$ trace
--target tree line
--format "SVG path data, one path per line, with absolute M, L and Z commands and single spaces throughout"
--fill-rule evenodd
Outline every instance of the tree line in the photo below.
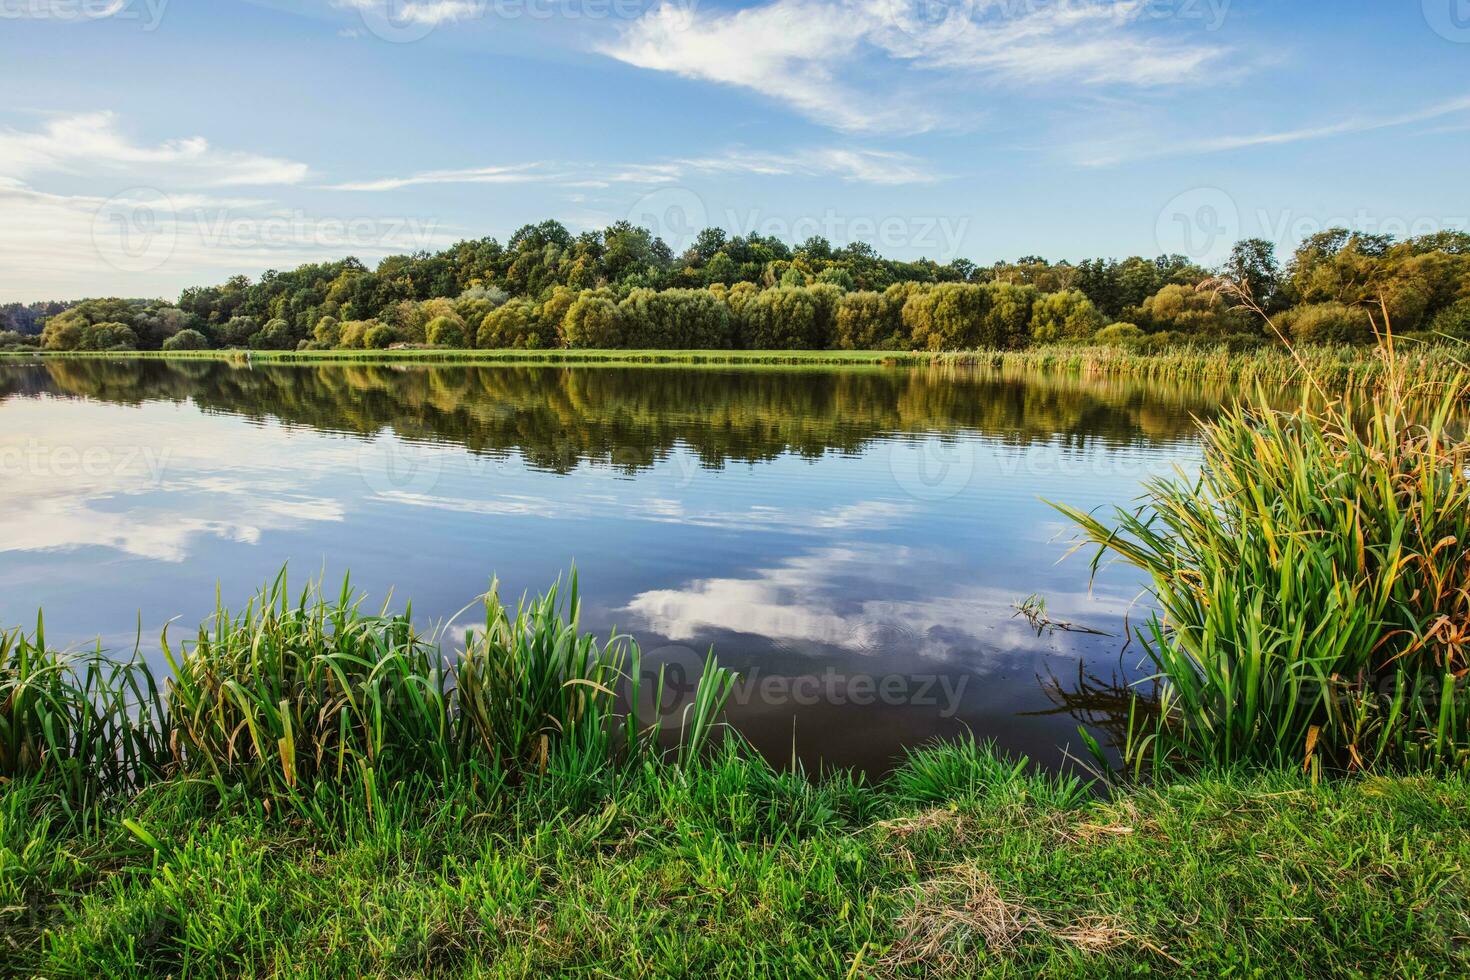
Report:
M 36 305 L 0 324 L 0 346 L 36 344 L 56 350 L 255 348 L 260 349 L 379 349 L 402 345 L 497 348 L 567 347 L 936 350 L 1021 347 L 1034 342 L 1094 342 L 1157 347 L 1195 342 L 1253 346 L 1273 340 L 1249 306 L 1260 306 L 1294 342 L 1368 343 L 1384 309 L 1398 335 L 1470 337 L 1470 233 L 1445 232 L 1406 241 L 1334 228 L 1305 240 L 1283 264 L 1266 240 L 1242 240 L 1221 268 L 1205 269 L 1178 255 L 1052 263 L 1036 255 L 983 267 L 962 259 L 947 263 L 885 260 L 863 242 L 837 248 L 817 237 L 792 248 L 777 239 L 707 229 L 679 256 L 653 233 L 625 222 L 575 236 L 555 221 L 520 228 L 504 246 L 492 238 L 461 242 L 441 252 L 391 256 L 371 270 L 354 258 L 185 289 L 176 303 L 112 298 Z M 1207 284 L 1221 274 L 1244 288 L 1244 296 L 1221 293 Z

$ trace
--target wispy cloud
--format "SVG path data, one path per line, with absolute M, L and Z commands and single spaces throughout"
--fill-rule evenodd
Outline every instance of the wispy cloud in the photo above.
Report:
M 819 177 L 861 183 L 892 185 L 927 183 L 945 178 L 923 160 L 905 153 L 846 147 L 810 148 L 787 152 L 761 151 L 735 147 L 722 154 L 649 163 L 612 164 L 534 162 L 476 168 L 425 171 L 408 175 L 359 180 L 326 186 L 329 190 L 379 192 L 421 185 L 444 184 L 482 184 L 553 183 L 570 188 L 595 188 L 621 184 L 651 184 L 679 182 L 697 175 L 727 175 Z
M 53 117 L 40 131 L 0 130 L 0 176 L 22 178 L 38 172 L 58 172 L 93 175 L 112 173 L 145 172 L 152 178 L 205 186 L 292 184 L 303 180 L 310 172 L 304 163 L 246 152 L 219 150 L 202 137 L 175 138 L 153 146 L 135 143 L 119 130 L 115 116 L 108 111 Z
M 920 69 L 949 84 L 972 84 L 975 79 L 1030 84 L 1059 81 L 1096 86 L 1157 86 L 1199 81 L 1226 50 L 1216 45 L 1160 38 L 1146 32 L 1147 0 L 1101 0 L 1078 4 L 1018 4 L 995 0 L 978 0 L 948 8 L 944 17 L 933 18 L 933 8 L 917 0 L 773 0 L 761 6 L 736 11 L 704 14 L 667 2 L 635 21 L 617 40 L 598 47 L 601 53 L 637 67 L 749 89 L 785 103 L 817 121 L 843 130 L 918 132 L 946 123 L 948 114 L 895 93 L 901 86 L 878 86 L 867 80 L 877 73 Z M 907 74 L 902 89 L 913 93 L 917 83 Z
M 484 0 L 388 0 L 332 0 L 332 5 L 340 9 L 352 10 L 362 14 L 391 19 L 402 24 L 416 24 L 431 27 L 479 17 L 485 8 Z
M 327 185 L 324 189 L 348 191 L 389 191 L 411 186 L 434 184 L 505 184 L 554 181 L 560 179 L 560 175 L 546 171 L 543 163 L 527 163 L 514 165 L 463 169 L 426 171 L 402 177 L 389 177 Z
M 1126 140 L 1082 145 L 1077 152 L 1078 162 L 1088 166 L 1109 166 L 1140 159 L 1201 155 L 1267 146 L 1277 146 L 1384 130 L 1421 123 L 1470 112 L 1470 96 L 1464 96 L 1413 111 L 1388 116 L 1352 117 L 1325 124 L 1249 134 L 1216 136 L 1189 141 L 1166 142 L 1152 137 L 1132 137 Z

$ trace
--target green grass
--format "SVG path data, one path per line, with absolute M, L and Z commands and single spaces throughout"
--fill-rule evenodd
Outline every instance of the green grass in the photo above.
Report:
M 1374 778 L 1317 784 L 1293 775 L 1205 775 L 1102 800 L 965 743 L 931 749 L 877 786 L 838 773 L 821 780 L 781 772 L 729 750 L 692 769 L 650 765 L 580 777 L 538 776 L 510 794 L 461 783 L 426 791 L 386 786 L 372 807 L 346 799 L 322 823 L 239 808 L 219 810 L 195 784 L 170 781 L 131 801 L 116 819 L 69 819 L 42 784 L 22 780 L 0 791 L 0 973 L 53 976 L 665 976 L 1208 976 L 1460 976 L 1470 969 L 1470 787 L 1457 778 Z
M 1264 393 L 1203 426 L 1203 467 L 1197 481 L 1178 476 L 1151 482 L 1140 509 L 1104 519 L 1058 504 L 1099 548 L 1093 567 L 1113 556 L 1149 576 L 1154 610 L 1139 636 L 1161 679 L 1159 702 L 1135 717 L 1126 754 L 1138 766 L 1256 763 L 1282 767 L 1414 771 L 1470 768 L 1470 481 L 1470 446 L 1457 419 L 1468 390 L 1463 374 L 1444 386 L 1424 384 L 1411 365 L 1390 363 L 1387 388 L 1363 405 L 1348 401 L 1281 412 L 1268 409 Z
M 592 771 L 662 759 L 667 750 L 662 717 L 641 718 L 643 673 L 639 648 L 630 638 L 612 635 L 604 643 L 580 630 L 577 576 L 509 612 L 494 586 L 479 599 L 484 623 L 453 649 L 415 630 L 411 611 L 367 613 L 348 580 L 330 597 L 312 582 L 293 597 L 284 570 L 237 614 L 218 601 L 215 614 L 183 643 L 161 638 L 168 669 L 161 676 L 142 659 L 114 663 L 96 655 L 82 659 L 46 646 L 43 628 L 0 634 L 0 779 L 46 779 L 66 804 L 77 809 L 148 788 L 166 778 L 207 784 L 220 801 L 289 809 L 313 818 L 344 793 L 372 801 L 381 787 L 416 779 L 444 783 L 466 778 L 498 786 L 554 769 Z M 677 732 L 670 732 L 677 764 L 695 764 L 708 745 L 735 679 L 710 654 Z M 663 673 L 653 675 L 653 704 L 662 701 Z
M 1282 347 L 1270 346 L 1244 353 L 1209 347 L 1183 347 L 1148 353 L 1112 346 L 1043 345 L 1022 350 L 949 352 L 808 350 L 749 351 L 741 350 L 456 350 L 440 349 L 292 351 L 251 351 L 250 360 L 263 363 L 434 364 L 568 364 L 594 366 L 810 366 L 839 365 L 868 366 L 977 365 L 1006 370 L 1035 370 L 1109 376 L 1137 376 L 1163 380 L 1208 379 L 1247 384 L 1304 382 L 1303 364 L 1323 384 L 1338 390 L 1381 387 L 1386 377 L 1383 360 L 1374 349 L 1358 347 L 1309 347 L 1297 355 Z M 1465 344 L 1404 345 L 1398 357 L 1421 380 L 1449 381 L 1467 362 Z M 182 352 L 53 352 L 0 354 L 17 358 L 190 359 L 244 361 L 243 350 Z

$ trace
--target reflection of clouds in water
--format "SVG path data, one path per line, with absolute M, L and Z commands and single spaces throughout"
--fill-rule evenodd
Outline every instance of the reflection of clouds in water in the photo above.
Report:
M 608 517 L 727 530 L 814 533 L 836 530 L 878 529 L 892 526 L 915 509 L 910 506 L 882 501 L 865 501 L 823 509 L 804 509 L 755 504 L 743 510 L 702 509 L 671 498 L 655 497 L 625 501 L 607 494 L 585 494 L 565 499 L 518 494 L 498 494 L 475 498 L 405 491 L 383 491 L 374 494 L 371 499 L 397 505 L 418 507 L 477 516 L 534 517 L 548 519 L 587 519 Z
M 189 557 L 191 541 L 202 535 L 245 544 L 258 544 L 263 530 L 292 529 L 309 523 L 344 520 L 344 508 L 339 500 L 303 493 L 295 478 L 302 466 L 319 471 L 347 458 L 340 441 L 282 428 L 238 426 L 232 420 L 201 416 L 190 407 L 153 404 L 141 408 L 88 405 L 46 400 L 6 404 L 6 427 L 0 434 L 0 459 L 4 459 L 4 509 L 0 513 L 0 551 L 12 552 L 104 547 L 147 559 L 180 563 Z M 89 453 L 84 464 L 70 464 L 72 448 Z M 291 453 L 292 469 L 281 467 L 282 452 Z
M 902 575 L 903 566 L 924 558 L 918 551 L 902 548 L 851 547 L 825 549 L 789 558 L 774 566 L 755 570 L 751 577 L 696 579 L 683 588 L 649 590 L 636 595 L 624 608 L 640 618 L 646 627 L 677 643 L 688 643 L 713 630 L 764 637 L 783 646 L 819 653 L 834 648 L 860 654 L 899 653 L 943 661 L 980 647 L 992 653 L 1037 648 L 1035 632 L 1013 613 L 1023 594 L 1013 589 L 965 584 L 952 595 L 923 599 L 871 600 L 843 603 L 836 579 L 886 565 Z M 1129 597 L 1048 591 L 1047 598 L 1051 611 L 1083 623 L 1122 617 L 1130 605 Z

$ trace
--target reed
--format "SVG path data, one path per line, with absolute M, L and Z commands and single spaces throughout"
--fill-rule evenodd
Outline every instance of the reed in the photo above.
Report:
M 1285 413 L 1267 409 L 1264 391 L 1203 427 L 1203 467 L 1197 480 L 1178 475 L 1149 483 L 1141 508 L 1104 519 L 1056 504 L 1097 548 L 1093 570 L 1109 555 L 1146 573 L 1156 610 L 1139 635 L 1160 681 L 1158 710 L 1134 715 L 1124 755 L 1136 772 L 1146 765 L 1259 764 L 1312 770 L 1470 769 L 1470 695 L 1463 680 L 1470 665 L 1470 447 L 1453 422 L 1469 394 L 1464 373 L 1445 384 L 1426 385 L 1415 374 L 1417 363 L 1397 357 L 1390 338 L 1382 354 L 1383 387 L 1366 401 L 1312 402 Z
M 104 657 L 100 649 L 88 654 L 72 654 L 47 646 L 43 618 L 39 618 L 33 635 L 16 630 L 0 634 L 0 777 L 7 779 L 42 776 L 57 783 L 67 804 L 83 807 L 105 795 L 126 792 L 159 772 L 166 757 L 160 720 L 164 711 L 156 683 L 140 661 L 115 662 Z
M 638 714 L 640 657 L 636 642 L 616 635 L 603 644 L 580 630 L 577 577 L 509 613 L 494 588 L 483 597 L 484 630 L 467 632 L 463 647 L 447 654 L 438 635 L 418 632 L 408 611 L 368 613 L 348 580 L 330 596 L 313 583 L 292 594 L 284 570 L 237 614 L 218 600 L 215 614 L 187 640 L 175 644 L 165 630 L 161 643 L 168 670 L 161 679 L 140 659 L 115 664 L 101 653 L 79 658 L 46 646 L 43 630 L 0 634 L 0 777 L 46 779 L 77 805 L 124 794 L 158 778 L 181 778 L 208 783 L 221 798 L 294 806 L 314 815 L 342 794 L 371 801 L 389 787 L 406 782 L 436 786 L 470 777 L 489 785 L 557 772 L 604 769 L 648 760 L 692 766 L 708 743 L 733 684 L 733 675 L 710 656 L 674 747 L 664 747 L 658 718 L 647 724 Z

